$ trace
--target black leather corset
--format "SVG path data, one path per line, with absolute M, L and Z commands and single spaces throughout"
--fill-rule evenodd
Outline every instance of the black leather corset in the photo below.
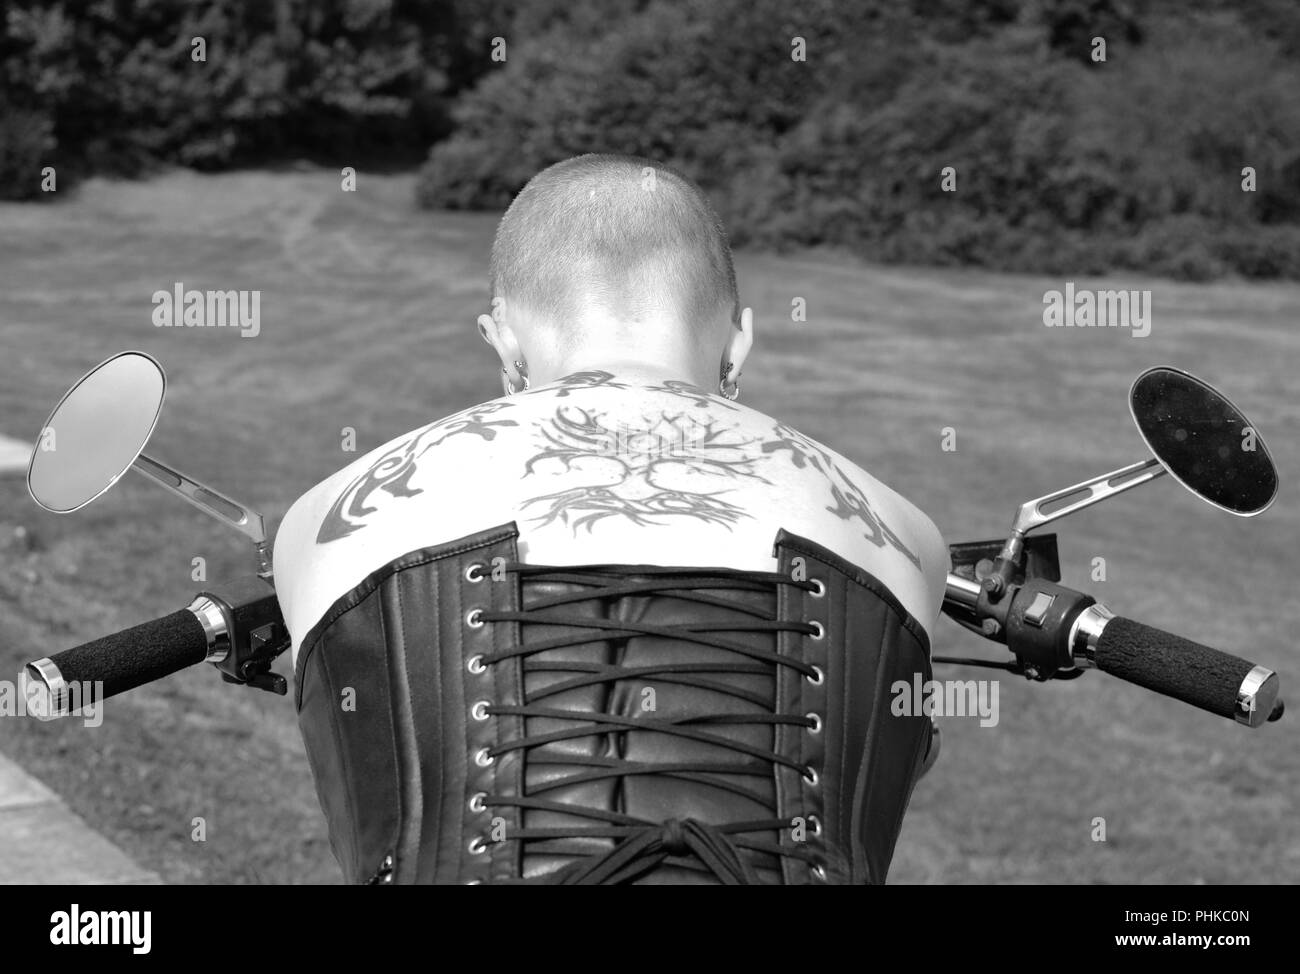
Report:
M 296 669 L 299 720 L 333 848 L 348 882 L 751 883 L 883 883 L 930 733 L 927 717 L 892 715 L 893 683 L 931 677 L 927 635 L 882 584 L 821 546 L 783 531 L 776 537 L 777 573 L 640 566 L 545 567 L 518 563 L 514 523 L 397 558 L 338 600 L 302 642 Z

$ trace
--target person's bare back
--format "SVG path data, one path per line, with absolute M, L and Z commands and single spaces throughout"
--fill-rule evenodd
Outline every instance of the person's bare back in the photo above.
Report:
M 777 567 L 772 548 L 781 528 L 814 541 L 879 579 L 929 633 L 938 615 L 948 567 L 947 550 L 930 519 L 859 467 L 781 422 L 738 403 L 739 381 L 753 344 L 753 313 L 741 304 L 726 234 L 701 188 L 681 173 L 643 158 L 591 154 L 560 162 L 531 179 L 498 224 L 490 261 L 492 313 L 478 316 L 478 332 L 496 353 L 506 394 L 386 443 L 306 493 L 286 515 L 276 542 L 277 591 L 297 650 L 302 638 L 330 607 L 370 575 L 401 556 L 514 521 L 521 559 L 539 565 L 620 564 L 769 570 Z
M 276 542 L 277 589 L 295 645 L 338 598 L 395 557 L 512 521 L 518 525 L 520 557 L 533 564 L 644 564 L 772 570 L 775 533 L 782 528 L 818 542 L 881 580 L 929 633 L 937 617 L 948 566 L 947 550 L 934 524 L 918 509 L 851 462 L 779 421 L 682 380 L 633 378 L 597 370 L 574 373 L 526 393 L 482 403 L 391 441 L 335 474 L 303 496 L 286 515 Z

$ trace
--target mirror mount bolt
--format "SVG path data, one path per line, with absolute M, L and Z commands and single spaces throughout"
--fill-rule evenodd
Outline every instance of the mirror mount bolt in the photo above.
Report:
M 270 541 L 263 540 L 256 545 L 257 576 L 270 580 L 273 576 L 273 559 Z

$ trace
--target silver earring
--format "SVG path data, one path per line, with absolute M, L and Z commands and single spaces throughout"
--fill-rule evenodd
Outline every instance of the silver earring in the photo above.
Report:
M 524 363 L 516 360 L 514 364 L 522 379 L 522 389 L 516 389 L 511 382 L 507 368 L 502 367 L 503 381 L 503 385 L 507 396 L 514 395 L 520 392 L 526 392 L 529 388 L 529 379 L 524 371 L 525 367 Z
M 727 399 L 733 401 L 738 398 L 740 390 L 738 374 L 736 381 L 732 383 L 730 390 L 728 390 L 727 380 L 734 368 L 734 363 L 728 362 L 722 371 L 719 386 L 719 391 L 722 396 Z

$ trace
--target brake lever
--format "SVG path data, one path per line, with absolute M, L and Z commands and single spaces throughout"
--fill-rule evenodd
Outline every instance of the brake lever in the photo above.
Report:
M 221 674 L 223 681 L 234 684 L 256 688 L 275 693 L 282 696 L 287 694 L 288 687 L 287 680 L 281 675 L 270 671 L 268 662 L 268 669 L 252 675 L 247 679 L 238 679 L 225 673 Z

